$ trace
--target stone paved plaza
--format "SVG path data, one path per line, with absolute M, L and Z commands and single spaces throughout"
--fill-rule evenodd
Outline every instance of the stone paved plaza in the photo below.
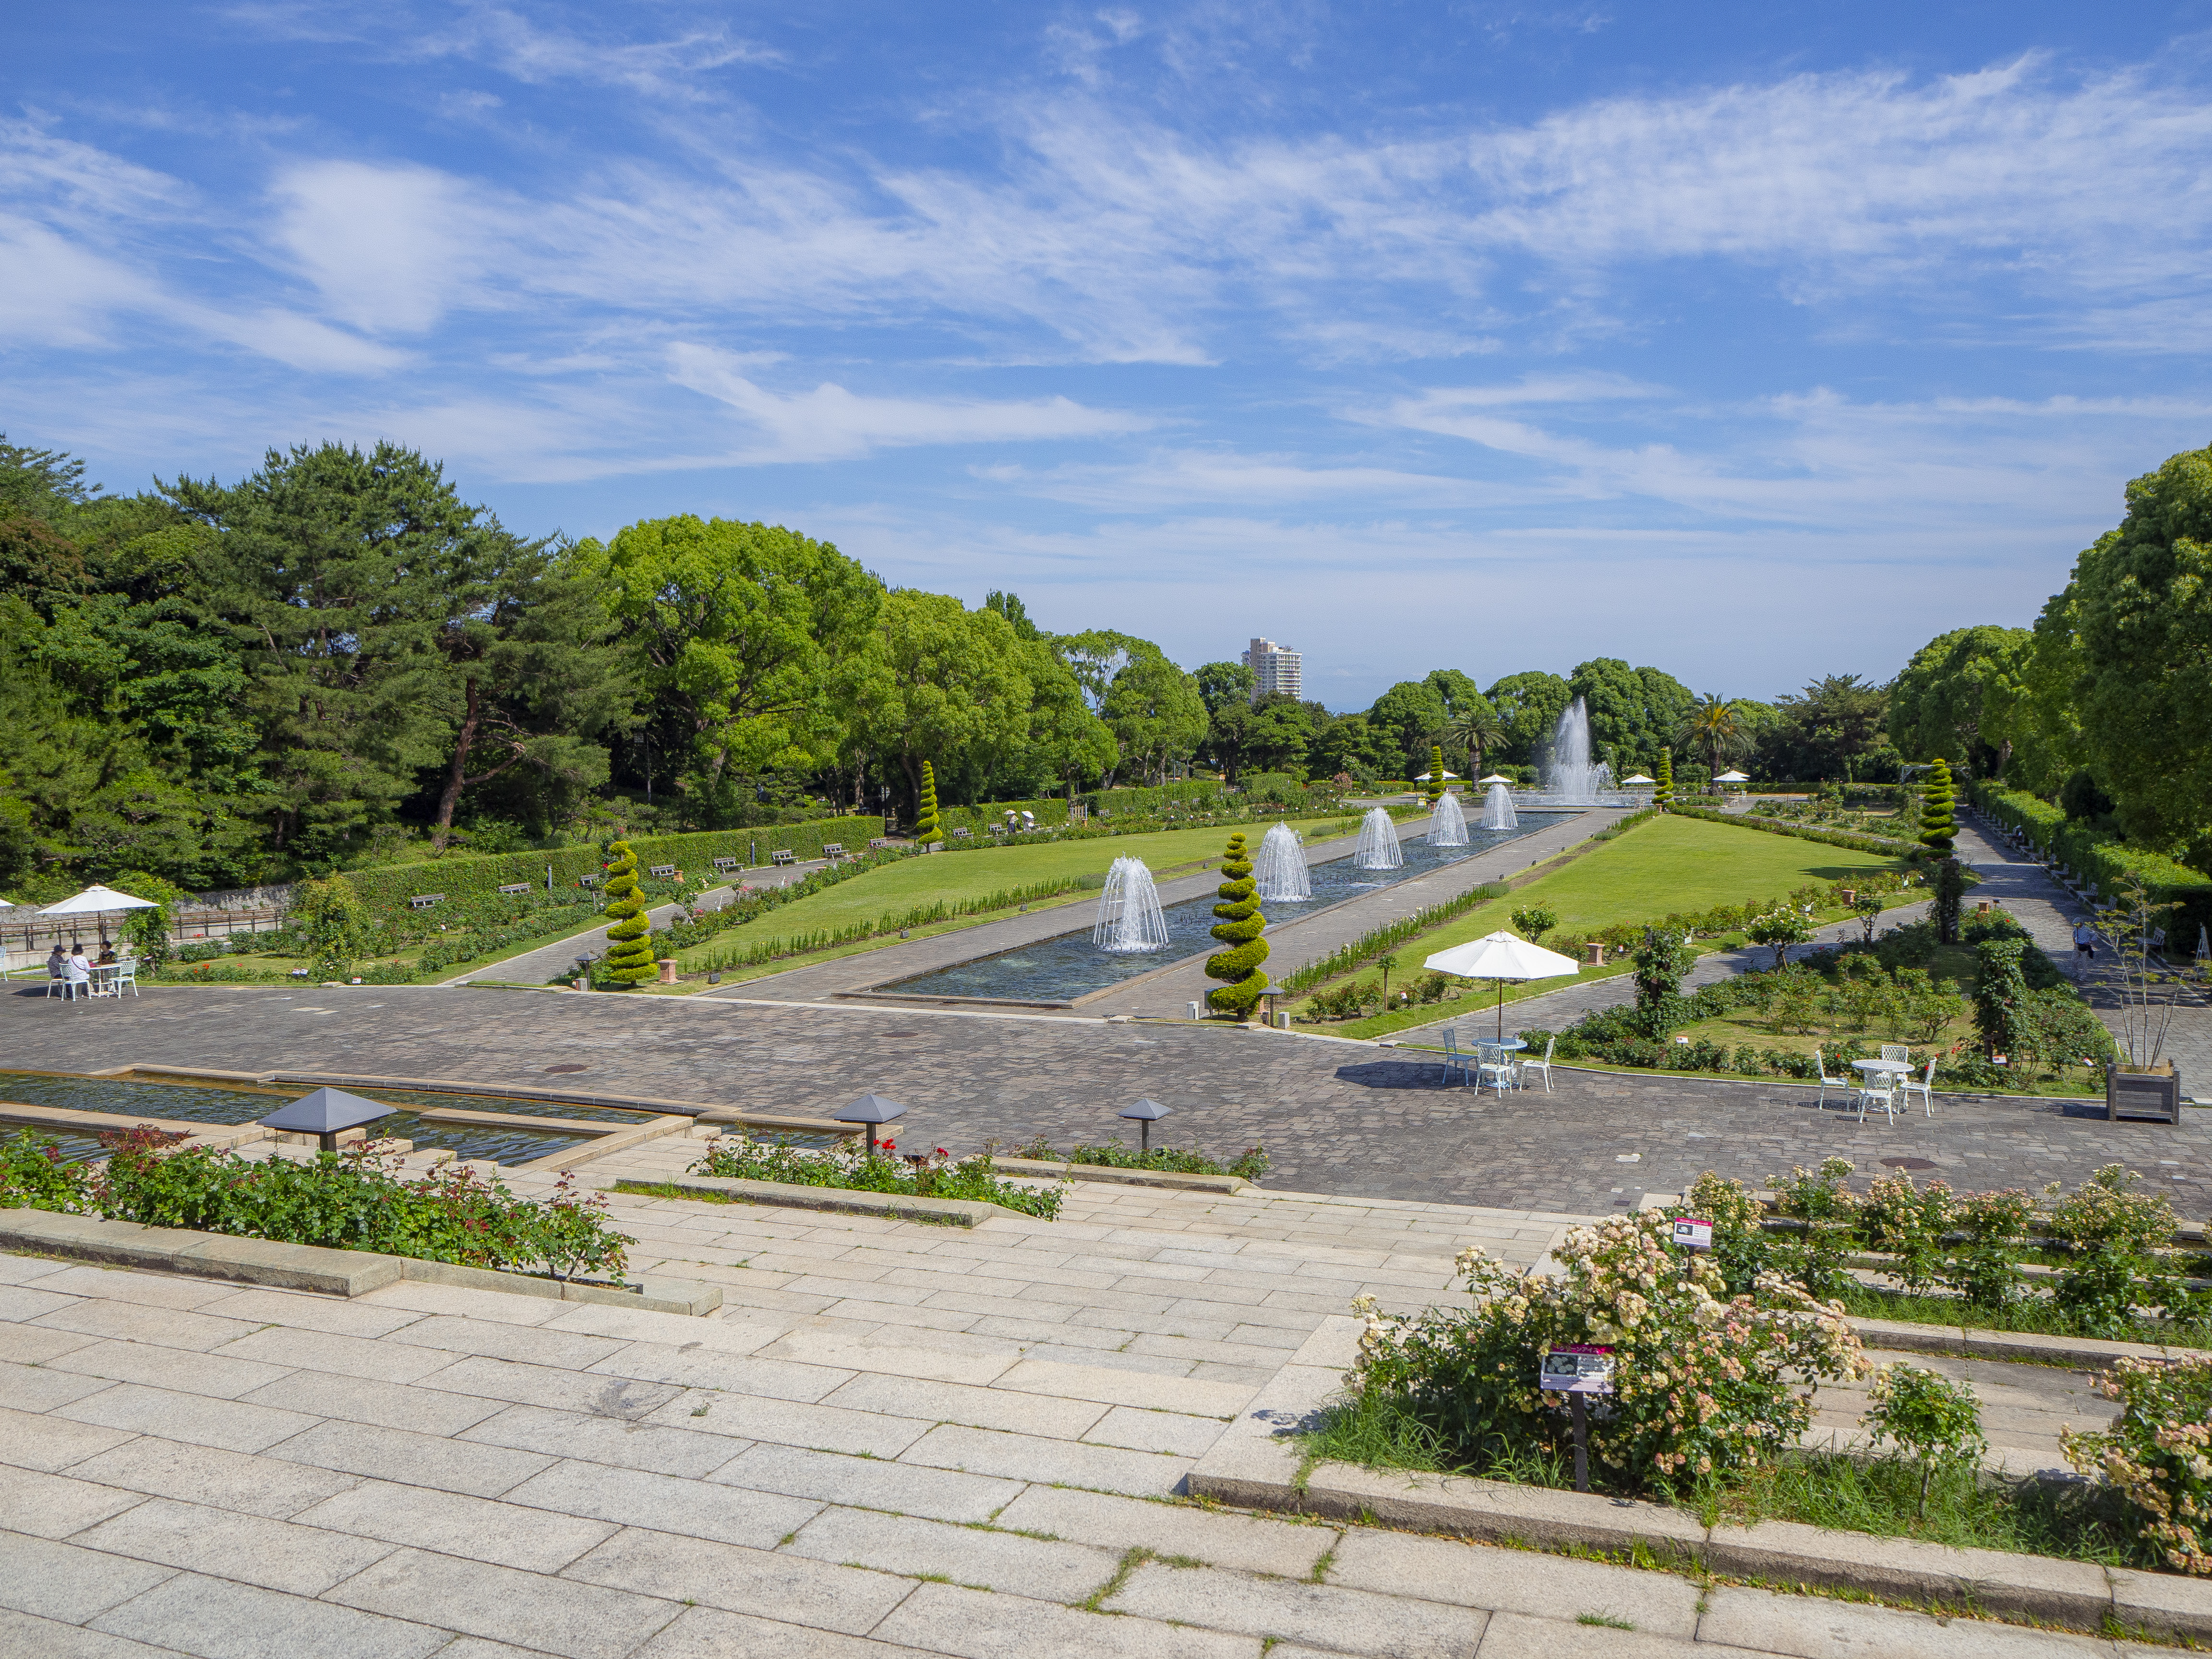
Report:
M 621 1196 L 615 1204 L 639 1261 L 720 1283 L 729 1300 L 714 1317 L 693 1318 L 405 1282 L 351 1300 L 0 1255 L 0 1654 L 10 1658 L 513 1659 L 894 1659 L 914 1655 L 1233 1659 L 1346 1654 L 1386 1659 L 1534 1659 L 1562 1648 L 1620 1659 L 2082 1655 L 2124 1651 L 2115 1642 L 1698 1582 L 1669 1573 L 1208 1506 L 1177 1496 L 1185 1474 L 1321 1320 L 1364 1289 L 1398 1306 L 1449 1297 L 1450 1253 L 1477 1240 L 1517 1263 L 1533 1260 L 1559 1220 L 1391 1201 L 1166 1194 L 1079 1186 L 1058 1223 L 1007 1215 L 967 1232 L 890 1221 Z M 2044 1441 L 2079 1406 L 2079 1378 L 2039 1368 L 1983 1367 L 1996 1441 Z M 663 1171 L 685 1152 L 679 1139 L 611 1156 L 599 1178 Z

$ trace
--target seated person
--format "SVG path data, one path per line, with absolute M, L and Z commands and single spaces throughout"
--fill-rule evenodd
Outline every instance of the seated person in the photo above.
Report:
M 91 963 L 86 957 L 81 945 L 74 945 L 65 962 L 65 977 L 71 985 L 88 983 L 91 975 Z
M 66 977 L 67 951 L 58 940 L 46 963 L 49 979 L 59 980 Z

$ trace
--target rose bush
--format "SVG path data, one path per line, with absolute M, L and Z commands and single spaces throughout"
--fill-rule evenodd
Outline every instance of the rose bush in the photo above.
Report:
M 2142 1538 L 2174 1569 L 2193 1576 L 2212 1575 L 2212 1357 L 2193 1356 L 2169 1360 L 2126 1359 L 2097 1378 L 2098 1392 L 2122 1404 L 2122 1413 L 2109 1432 L 2062 1431 L 2062 1444 L 2075 1469 L 2087 1476 L 2104 1476 L 2120 1492 L 2139 1523 Z
M 1610 1484 L 1634 1490 L 1686 1487 L 1703 1477 L 1771 1462 L 1809 1423 L 1817 1381 L 1861 1374 L 1866 1362 L 1840 1310 L 1774 1274 L 1761 1274 L 1748 1293 L 1729 1296 L 1722 1267 L 1706 1255 L 1677 1249 L 1666 1217 L 1641 1212 L 1573 1230 L 1555 1252 L 1565 1270 L 1558 1278 L 1525 1279 L 1479 1249 L 1464 1251 L 1457 1261 L 1473 1305 L 1393 1317 L 1379 1312 L 1372 1297 L 1353 1304 L 1364 1320 L 1358 1363 L 1349 1379 L 1355 1407 L 1393 1406 L 1424 1425 L 1451 1466 L 1480 1471 L 1559 1456 L 1569 1446 L 1565 1395 L 1536 1387 L 1538 1358 L 1553 1344 L 1599 1344 L 1614 1351 L 1614 1394 L 1599 1400 L 1588 1431 L 1593 1473 Z

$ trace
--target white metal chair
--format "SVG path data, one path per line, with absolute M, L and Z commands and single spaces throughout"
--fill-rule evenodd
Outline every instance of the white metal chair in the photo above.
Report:
M 1556 1036 L 1548 1038 L 1542 1060 L 1522 1060 L 1517 1067 L 1519 1086 L 1526 1087 L 1529 1073 L 1541 1073 L 1547 1094 L 1552 1092 L 1551 1073 L 1553 1051 L 1556 1045 Z
M 134 998 L 139 995 L 135 960 L 125 960 L 115 964 L 111 983 L 110 994 L 119 998 L 126 988 Z
M 1908 1111 L 1911 1096 L 1917 1092 L 1922 1097 L 1927 1117 L 1932 1117 L 1932 1080 L 1936 1061 L 1932 1056 L 1928 1061 L 1923 1075 L 1917 1081 L 1907 1073 L 1899 1081 L 1899 1091 L 1904 1097 L 1904 1103 Z
M 1508 1051 L 1498 1042 L 1479 1042 L 1475 1049 L 1477 1088 L 1487 1081 L 1501 1097 L 1507 1088 L 1515 1086 L 1514 1066 Z
M 1880 1048 L 1880 1058 L 1885 1060 L 1899 1061 L 1910 1060 L 1911 1056 L 1908 1046 L 1901 1043 L 1882 1043 Z
M 1889 1123 L 1894 1123 L 1897 1093 L 1892 1082 L 1892 1074 L 1876 1073 L 1879 1083 L 1871 1079 L 1858 1086 L 1858 1121 L 1863 1124 L 1869 1105 L 1880 1105 L 1886 1112 Z
M 1820 1092 L 1815 1109 L 1824 1108 L 1826 1091 L 1832 1087 L 1845 1090 L 1856 1090 L 1858 1085 L 1856 1079 L 1845 1077 L 1830 1077 L 1826 1072 L 1824 1051 L 1816 1046 L 1815 1054 Z
M 1463 1084 L 1474 1079 L 1476 1056 L 1457 1048 L 1455 1028 L 1445 1028 L 1441 1034 L 1444 1048 L 1443 1064 L 1444 1075 L 1448 1079 L 1454 1068 L 1460 1070 Z

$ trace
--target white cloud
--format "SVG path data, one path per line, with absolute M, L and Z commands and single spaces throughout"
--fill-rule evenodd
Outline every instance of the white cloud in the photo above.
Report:
M 324 161 L 289 167 L 276 179 L 271 193 L 282 205 L 273 234 L 279 247 L 321 293 L 325 312 L 343 323 L 372 331 L 423 332 L 434 325 L 454 300 L 471 293 L 484 246 L 512 240 L 501 213 L 448 174 L 422 167 L 376 166 L 349 161 Z
M 782 395 L 766 390 L 737 371 L 744 361 L 707 347 L 678 343 L 669 351 L 671 379 L 735 410 L 758 436 L 728 459 L 747 463 L 828 460 L 866 454 L 878 448 L 997 441 L 1032 441 L 1122 434 L 1152 424 L 1145 417 L 1086 408 L 1064 397 L 1012 401 L 915 399 L 860 395 L 828 381 L 806 392 Z

